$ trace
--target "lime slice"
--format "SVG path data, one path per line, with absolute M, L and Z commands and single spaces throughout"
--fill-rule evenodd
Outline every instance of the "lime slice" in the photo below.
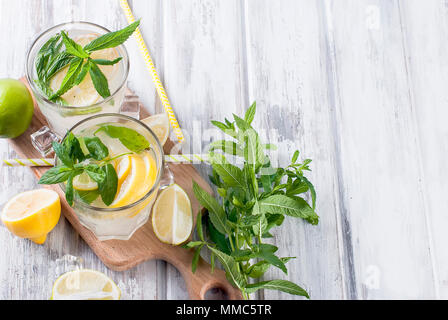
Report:
M 156 201 L 153 208 L 152 223 L 154 232 L 158 239 L 163 242 L 174 245 L 178 245 L 186 241 L 192 232 L 193 224 L 193 219 L 190 199 L 184 190 L 176 184 L 173 184 L 161 192 Z
M 56 280 L 53 285 L 52 295 L 51 300 L 120 300 L 121 292 L 118 286 L 107 276 L 103 273 L 97 271 L 86 269 L 82 269 L 65 273 Z

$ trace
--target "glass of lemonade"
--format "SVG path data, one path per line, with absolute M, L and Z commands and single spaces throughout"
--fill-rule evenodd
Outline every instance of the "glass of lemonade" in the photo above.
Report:
M 73 208 L 82 225 L 92 231 L 100 241 L 112 239 L 128 240 L 136 230 L 146 223 L 159 189 L 164 186 L 162 176 L 170 171 L 165 168 L 162 146 L 152 130 L 139 120 L 121 114 L 101 114 L 84 119 L 69 130 L 78 138 L 98 137 L 108 149 L 110 155 L 105 159 L 115 159 L 110 162 L 114 167 L 118 178 L 118 188 L 114 199 L 110 205 L 106 205 L 100 196 L 95 197 L 96 186 L 86 176 L 80 175 L 73 180 L 75 195 L 73 201 Z M 98 129 L 103 126 L 126 127 L 134 130 L 144 137 L 149 143 L 149 148 L 138 153 L 132 152 L 123 144 L 118 136 L 113 137 Z M 87 194 L 93 195 L 94 200 L 90 199 L 87 203 L 82 197 Z M 61 188 L 66 192 L 66 183 L 60 183 Z M 60 165 L 61 161 L 56 157 L 56 165 Z M 91 161 L 96 162 L 90 158 L 87 162 Z M 66 139 L 69 133 L 63 138 Z
M 82 47 L 94 39 L 110 31 L 103 27 L 92 23 L 84 22 L 71 22 L 55 26 L 43 32 L 34 42 L 28 52 L 26 64 L 26 76 L 38 105 L 52 130 L 60 136 L 64 136 L 68 129 L 87 117 L 102 113 L 118 113 L 124 98 L 129 68 L 129 61 L 128 54 L 124 45 L 92 52 L 91 59 L 113 60 L 120 57 L 122 58 L 119 62 L 113 65 L 100 65 L 99 67 L 108 81 L 111 96 L 103 99 L 95 89 L 89 74 L 85 77 L 83 81 L 69 90 L 60 97 L 65 101 L 64 105 L 50 101 L 35 81 L 38 77 L 36 67 L 36 59 L 39 51 L 48 40 L 62 31 L 67 32 L 68 36 Z M 68 68 L 68 66 L 54 75 L 51 79 L 49 85 L 54 92 L 60 87 Z

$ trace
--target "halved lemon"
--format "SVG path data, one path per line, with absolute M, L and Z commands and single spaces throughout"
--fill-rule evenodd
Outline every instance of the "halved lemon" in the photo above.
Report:
M 86 172 L 81 173 L 83 174 L 78 175 L 73 178 L 73 185 L 74 189 L 82 191 L 89 191 L 98 189 L 98 183 L 93 180 L 90 177 Z
M 72 271 L 66 273 L 61 276 L 54 282 L 51 300 L 120 300 L 121 292 L 118 286 L 107 276 L 103 273 L 94 270 L 84 269 Z
M 162 146 L 164 145 L 169 135 L 170 126 L 167 114 L 165 112 L 163 113 L 157 114 L 146 118 L 141 120 L 144 123 L 152 130 L 153 130 L 155 134 L 159 140 Z
M 61 96 L 70 106 L 88 106 L 94 104 L 99 101 L 101 97 L 95 89 L 89 73 L 88 73 L 82 82 L 78 85 L 73 87 Z M 112 48 L 109 48 L 92 52 L 90 57 L 93 59 L 100 59 L 113 60 L 119 57 L 116 49 Z M 68 66 L 60 71 L 51 79 L 50 84 L 51 89 L 55 92 L 59 89 L 67 72 Z M 115 76 L 118 70 L 118 63 L 114 65 L 99 65 L 100 69 L 109 81 Z M 99 36 L 98 34 L 85 34 L 74 39 L 79 45 L 84 46 Z
M 158 239 L 163 242 L 174 245 L 178 245 L 186 241 L 192 232 L 193 224 L 193 219 L 190 199 L 184 190 L 178 184 L 173 184 L 162 191 L 158 197 L 153 207 L 152 222 L 154 232 Z
M 1 214 L 1 219 L 10 232 L 18 236 L 24 238 L 28 238 L 38 244 L 44 244 L 47 235 L 56 225 L 60 217 L 61 207 L 59 195 L 54 191 L 47 189 L 38 189 L 21 193 L 12 198 L 5 206 Z

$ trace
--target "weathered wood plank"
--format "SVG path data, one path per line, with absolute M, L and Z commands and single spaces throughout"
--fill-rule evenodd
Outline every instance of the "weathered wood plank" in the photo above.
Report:
M 332 106 L 328 91 L 324 30 L 322 25 L 319 8 L 315 2 L 279 1 L 248 1 L 245 7 L 247 59 L 249 85 L 249 99 L 257 101 L 258 114 L 255 119 L 255 126 L 263 129 L 271 142 L 278 145 L 279 164 L 283 166 L 287 165 L 296 149 L 301 149 L 301 159 L 309 158 L 313 159 L 311 166 L 313 171 L 307 175 L 317 188 L 317 211 L 321 218 L 318 226 L 312 226 L 297 219 L 287 218 L 284 224 L 274 232 L 274 242 L 279 248 L 279 256 L 294 256 L 298 258 L 288 262 L 288 276 L 277 269 L 272 269 L 264 278 L 269 279 L 280 278 L 290 280 L 304 286 L 314 299 L 339 299 L 345 297 L 342 273 L 342 253 L 338 236 L 338 186 L 330 115 Z M 294 296 L 273 291 L 265 291 L 265 298 L 274 299 L 292 299 Z
M 397 1 L 351 1 L 342 3 L 338 1 L 325 1 L 325 8 L 335 81 L 333 85 L 335 92 L 334 110 L 335 124 L 335 142 L 340 146 L 336 157 L 340 164 L 339 174 L 342 178 L 342 194 L 351 228 L 356 281 L 357 296 L 362 299 L 399 298 L 434 298 L 434 278 L 429 246 L 425 205 L 421 190 L 421 174 L 418 161 L 419 150 L 415 142 L 418 134 L 415 125 L 408 81 L 403 37 Z
M 446 231 L 448 227 L 448 202 L 446 198 L 448 191 L 446 163 L 448 156 L 448 127 L 446 123 L 448 116 L 447 106 L 448 94 L 446 87 L 448 76 L 448 64 L 446 60 L 448 53 L 448 47 L 446 41 L 448 34 L 448 27 L 447 23 L 448 11 L 447 1 L 399 1 L 399 8 L 401 15 L 401 26 L 404 38 L 403 42 L 409 89 L 410 113 L 416 131 L 413 142 L 418 152 L 415 157 L 419 167 L 418 177 L 419 181 L 418 188 L 423 194 L 424 207 L 421 214 L 426 214 L 431 251 L 434 262 L 435 296 L 444 299 L 448 298 L 448 253 L 446 249 Z
M 180 0 L 163 2 L 163 74 L 165 86 L 174 109 L 187 140 L 183 147 L 184 153 L 200 153 L 207 150 L 208 145 L 213 139 L 223 138 L 218 130 L 213 129 L 210 123 L 210 119 L 222 119 L 226 116 L 230 117 L 232 112 L 239 113 L 245 108 L 247 103 L 244 98 L 244 75 L 242 71 L 243 61 L 240 56 L 241 45 L 240 8 L 239 1 L 219 1 L 213 0 L 184 2 Z M 167 272 L 167 279 L 176 279 L 168 284 L 167 293 L 173 297 L 183 298 L 183 288 L 179 287 L 178 272 L 169 266 Z M 206 178 L 208 168 L 204 166 L 197 166 Z

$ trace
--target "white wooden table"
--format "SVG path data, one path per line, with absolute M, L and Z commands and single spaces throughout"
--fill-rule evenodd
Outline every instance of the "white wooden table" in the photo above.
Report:
M 277 270 L 271 270 L 265 278 L 286 278 L 303 285 L 314 299 L 448 298 L 448 165 L 448 86 L 448 3 L 443 0 L 200 0 L 135 0 L 130 3 L 136 16 L 142 18 L 141 29 L 183 129 L 189 133 L 202 132 L 202 141 L 194 141 L 193 152 L 205 147 L 217 134 L 209 121 L 243 113 L 250 103 L 256 99 L 258 107 L 255 126 L 268 134 L 268 140 L 279 145 L 281 163 L 285 164 L 295 149 L 313 160 L 310 177 L 315 184 L 318 195 L 317 209 L 321 219 L 317 228 L 290 218 L 275 233 L 275 242 L 280 248 L 280 254 L 299 257 L 288 263 L 289 275 L 285 276 Z M 179 273 L 164 261 L 149 261 L 125 272 L 112 272 L 105 267 L 65 220 L 61 220 L 43 247 L 13 236 L 0 225 L 0 299 L 48 299 L 55 275 L 55 261 L 68 253 L 83 258 L 84 266 L 105 272 L 120 285 L 125 299 L 187 299 L 185 285 Z M 73 20 L 91 21 L 115 30 L 127 24 L 117 1 L 60 0 L 54 1 L 0 0 L 0 77 L 19 77 L 23 75 L 26 51 L 37 34 L 52 25 Z M 129 84 L 153 113 L 162 110 L 158 97 L 133 39 L 127 43 L 131 61 Z M 39 187 L 27 168 L 3 169 L 0 174 L 0 208 L 16 193 Z M 292 299 L 290 295 L 266 290 L 257 298 Z M 0 158 L 14 157 L 14 153 L 6 141 L 0 140 Z M 201 165 L 200 169 L 206 178 L 207 167 Z

